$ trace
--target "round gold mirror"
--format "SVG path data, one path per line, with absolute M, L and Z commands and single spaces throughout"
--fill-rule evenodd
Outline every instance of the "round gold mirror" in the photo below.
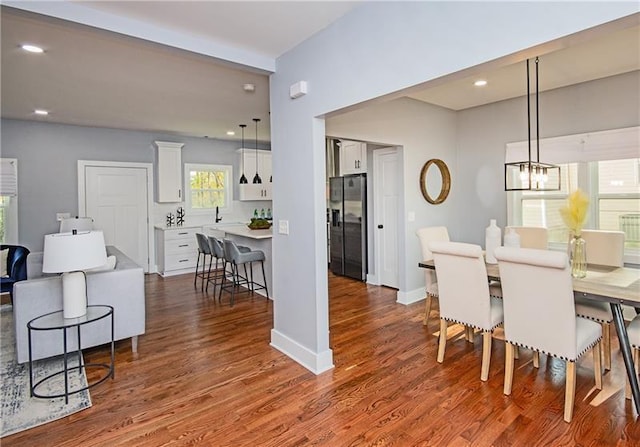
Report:
M 425 200 L 432 204 L 440 204 L 444 202 L 449 194 L 451 183 L 450 173 L 446 164 L 441 159 L 429 159 L 424 165 L 421 171 L 420 178 L 420 188 Z M 435 200 L 429 192 L 430 191 L 434 192 L 439 191 L 439 192 Z

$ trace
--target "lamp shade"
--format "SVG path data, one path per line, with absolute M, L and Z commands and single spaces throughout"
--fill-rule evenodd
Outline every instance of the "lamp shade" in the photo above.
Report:
M 103 231 L 86 231 L 88 232 L 68 233 L 61 233 L 45 235 L 44 243 L 43 268 L 43 273 L 59 273 L 77 271 L 98 267 L 105 264 L 107 260 Z

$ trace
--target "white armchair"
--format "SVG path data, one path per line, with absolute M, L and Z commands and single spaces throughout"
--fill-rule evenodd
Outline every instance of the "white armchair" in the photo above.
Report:
M 600 342 L 602 335 L 601 326 L 593 321 L 576 316 L 573 295 L 573 289 L 567 255 L 565 253 L 542 250 L 505 247 L 500 247 L 494 251 L 499 265 L 504 301 L 504 328 L 506 345 L 504 391 L 505 395 L 511 395 L 514 365 L 514 346 L 520 346 L 560 358 L 566 361 L 564 420 L 570 422 L 573 415 L 576 375 L 575 362 L 582 354 L 593 348 L 596 389 L 602 389 L 602 377 L 600 351 Z
M 491 352 L 492 331 L 503 322 L 502 300 L 490 297 L 486 267 L 481 247 L 477 245 L 453 242 L 430 242 L 429 248 L 433 254 L 438 283 L 440 311 L 440 332 L 437 362 L 442 363 L 444 359 L 448 322 L 460 323 L 470 327 L 480 329 L 483 334 L 483 350 L 481 374 L 481 380 L 485 382 L 488 378 Z
M 426 227 L 418 229 L 416 232 L 421 244 L 422 254 L 422 261 L 428 261 L 433 260 L 433 255 L 429 248 L 429 243 L 433 241 L 440 241 L 449 242 L 449 237 L 448 232 L 446 227 L 441 226 L 437 227 Z M 438 286 L 435 271 L 429 269 L 425 269 L 425 275 L 426 303 L 423 325 L 427 325 L 429 316 L 431 311 L 432 302 L 433 298 L 438 298 Z
M 586 244 L 587 263 L 590 265 L 600 265 L 614 267 L 622 267 L 624 264 L 623 258 L 624 254 L 624 242 L 625 234 L 621 231 L 587 230 L 582 230 L 582 236 L 585 240 Z M 575 301 L 577 315 L 597 322 L 602 325 L 603 337 L 603 344 L 602 349 L 604 366 L 605 370 L 611 370 L 611 325 L 613 318 L 610 306 L 608 303 L 589 300 L 576 296 Z

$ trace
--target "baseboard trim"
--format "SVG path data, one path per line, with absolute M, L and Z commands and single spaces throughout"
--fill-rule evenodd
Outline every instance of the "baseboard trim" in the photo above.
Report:
M 411 291 L 406 292 L 400 291 L 397 292 L 397 297 L 396 302 L 400 304 L 408 305 L 422 300 L 426 298 L 426 293 L 424 287 L 420 287 L 422 288 L 415 289 Z
M 320 353 L 315 353 L 275 329 L 271 329 L 271 341 L 270 346 L 280 351 L 315 374 L 318 375 L 334 367 L 331 348 Z

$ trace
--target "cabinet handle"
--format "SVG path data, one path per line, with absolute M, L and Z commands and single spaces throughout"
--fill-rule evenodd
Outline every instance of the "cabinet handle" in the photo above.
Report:
M 186 259 L 182 259 L 182 260 L 177 261 L 179 262 L 187 262 L 190 260 Z
M 188 244 L 182 244 L 177 247 L 187 247 L 190 245 Z
M 178 193 L 178 197 L 181 198 L 181 191 L 179 188 Z
M 182 235 L 186 235 L 189 233 L 187 232 L 180 232 L 177 234 Z

